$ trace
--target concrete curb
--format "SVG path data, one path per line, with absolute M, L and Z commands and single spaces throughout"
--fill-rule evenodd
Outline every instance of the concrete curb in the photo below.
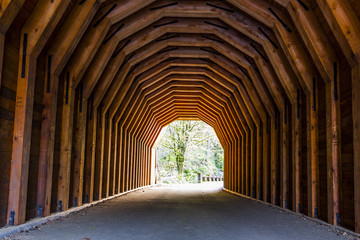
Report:
M 103 199 L 86 204 L 83 205 L 78 207 L 72 208 L 66 211 L 57 213 L 54 213 L 46 217 L 38 218 L 33 219 L 21 225 L 17 226 L 6 227 L 0 228 L 0 239 L 7 237 L 26 231 L 35 230 L 35 228 L 51 221 L 54 221 L 65 217 L 70 215 L 70 214 L 78 212 L 82 210 L 96 205 L 113 199 L 127 194 L 133 192 L 152 187 L 156 185 L 152 185 L 148 186 L 142 187 L 135 189 L 122 193 Z
M 352 231 L 339 226 L 335 226 L 323 221 L 319 219 L 312 218 L 303 214 L 299 213 L 297 213 L 288 209 L 283 208 L 266 202 L 243 195 L 236 192 L 234 192 L 223 187 L 223 191 L 227 192 L 234 195 L 260 203 L 277 209 L 297 216 L 311 221 L 329 228 L 333 231 L 341 234 L 345 233 L 349 235 L 358 239 L 360 239 L 360 234 L 356 233 Z

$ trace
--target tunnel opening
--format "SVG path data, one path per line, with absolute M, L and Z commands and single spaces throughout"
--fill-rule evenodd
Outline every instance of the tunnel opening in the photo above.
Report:
M 218 138 L 212 127 L 202 121 L 186 120 L 179 120 L 173 122 L 162 129 L 156 142 L 154 147 L 156 150 L 156 182 L 160 184 L 173 184 L 196 183 L 204 181 L 222 181 L 223 175 L 224 151 Z

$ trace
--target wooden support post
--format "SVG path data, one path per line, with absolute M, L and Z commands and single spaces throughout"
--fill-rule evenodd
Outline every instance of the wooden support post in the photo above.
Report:
M 117 194 L 116 183 L 117 166 L 117 162 L 116 155 L 117 154 L 116 149 L 116 133 L 115 122 L 112 118 L 112 120 L 110 120 L 110 133 L 109 156 L 109 160 L 111 169 L 110 176 L 110 191 L 109 189 L 110 195 L 114 195 Z
M 59 172 L 58 186 L 57 197 L 57 211 L 64 211 L 68 209 L 69 205 L 69 195 L 70 177 L 72 146 L 73 123 L 75 91 L 70 85 L 70 73 L 66 71 L 65 76 L 64 84 L 63 103 L 62 115 L 61 130 L 61 144 L 60 149 Z
M 134 189 L 136 188 L 137 170 L 136 152 L 136 140 L 134 134 L 132 133 L 131 150 L 131 157 L 133 169 L 132 170 L 133 175 L 132 180 L 132 189 Z
M 236 167 L 237 163 L 236 152 L 237 151 L 236 146 L 237 139 L 234 139 L 232 143 L 232 153 L 233 163 L 231 171 L 233 176 L 232 178 L 233 180 L 233 184 L 232 189 L 233 187 L 232 191 L 236 191 L 236 178 L 237 180 L 236 171 Z
M 109 197 L 109 193 L 110 167 L 108 153 L 109 155 L 109 142 L 111 139 L 109 136 L 110 132 L 109 127 L 110 123 L 109 116 L 109 112 L 107 111 L 104 118 L 102 122 L 102 137 L 101 156 L 101 160 L 103 163 L 103 169 L 102 186 L 102 190 L 101 195 L 102 193 L 102 198 L 106 198 Z
M 242 156 L 242 140 L 243 136 L 240 136 L 239 140 L 238 141 L 237 149 L 238 149 L 237 155 L 238 159 L 237 171 L 236 172 L 238 177 L 237 178 L 237 192 L 240 193 L 241 193 L 241 182 L 242 177 L 241 172 Z
M 0 32 L 0 73 L 3 73 L 2 72 L 3 66 L 4 51 L 5 35 L 4 33 Z M 0 89 L 1 87 L 2 74 L 1 74 L 0 75 Z
M 27 35 L 26 33 L 21 36 L 21 53 L 19 61 L 20 62 L 17 86 L 15 112 L 14 125 L 13 144 L 11 164 L 9 188 L 7 223 L 18 225 L 25 222 L 28 176 L 31 139 L 34 93 L 36 60 L 31 57 L 26 51 L 27 45 Z
M 339 65 L 336 63 L 334 63 L 334 80 L 326 84 L 326 126 L 327 160 L 327 184 L 328 190 L 327 194 L 328 198 L 328 220 L 330 224 L 336 225 L 340 225 L 340 201 L 339 178 L 339 168 L 341 152 L 341 148 L 340 143 L 341 136 L 340 129 L 341 131 L 340 118 L 340 77 Z
M 56 114 L 57 110 L 58 90 L 59 78 L 53 74 L 49 74 L 51 70 L 51 56 L 48 56 L 47 63 L 48 69 L 47 73 L 45 77 L 43 102 L 44 107 L 42 113 L 42 119 L 40 143 L 39 166 L 38 173 L 37 196 L 37 209 L 38 215 L 45 216 L 50 215 L 51 203 L 52 180 L 54 155 L 55 136 Z
M 121 192 L 125 192 L 126 190 L 126 167 L 125 152 L 126 154 L 125 147 L 125 136 L 124 131 L 122 126 L 120 129 L 120 147 L 121 147 L 119 151 L 120 151 L 121 160 Z
M 141 141 L 137 140 L 137 150 L 138 166 L 138 187 L 141 187 L 142 186 L 141 182 L 142 180 L 142 176 L 143 168 L 141 158 L 141 147 L 140 142 Z
M 270 194 L 268 190 L 269 188 L 270 180 L 269 182 L 270 177 L 268 173 L 269 173 L 270 164 L 270 156 L 269 152 L 270 148 L 269 147 L 271 143 L 270 138 L 270 120 L 268 116 L 265 125 L 264 123 L 263 136 L 263 201 L 265 202 L 269 202 L 270 198 Z
M 129 146 L 130 138 L 129 134 L 125 129 L 124 134 L 125 135 L 124 152 L 125 158 L 124 158 L 126 166 L 125 169 L 125 189 L 124 191 L 126 192 L 130 190 L 130 165 L 129 156 L 130 150 Z
M 116 150 L 117 154 L 116 155 L 118 166 L 117 172 L 117 177 L 116 181 L 118 182 L 117 185 L 117 192 L 120 193 L 121 193 L 122 189 L 121 187 L 122 181 L 122 172 L 121 149 L 121 145 L 120 137 L 121 139 L 120 132 L 120 127 L 118 123 L 116 126 L 116 131 L 115 129 L 116 135 L 115 141 L 116 143 Z
M 293 200 L 293 207 L 292 205 L 293 211 L 294 211 L 299 213 L 300 207 L 300 193 L 301 195 L 300 186 L 300 162 L 301 152 L 300 121 L 301 117 L 300 104 L 300 91 L 298 91 L 298 99 L 297 103 L 292 106 L 292 143 L 293 141 L 292 148 L 292 154 L 293 170 L 292 174 L 293 180 L 292 188 Z
M 137 188 L 138 184 L 138 178 L 139 168 L 137 154 L 137 140 L 135 136 L 134 135 L 133 146 L 133 152 L 134 168 L 134 177 L 135 175 L 134 184 L 134 188 Z
M 131 138 L 130 151 L 130 155 L 132 170 L 132 174 L 131 189 L 135 189 L 136 185 L 136 164 L 135 147 L 135 137 L 133 133 L 131 133 Z
M 257 154 L 257 129 L 255 125 L 254 124 L 253 129 L 251 132 L 251 153 L 250 172 L 250 195 L 252 198 L 256 198 L 256 172 Z
M 278 140 L 278 131 L 279 131 L 276 120 L 272 121 L 271 122 L 271 177 L 270 175 L 271 181 L 271 202 L 274 206 L 278 203 L 277 194 L 277 173 L 279 170 L 277 164 L 278 156 L 279 158 L 278 145 L 279 141 Z
M 126 153 L 127 169 L 127 190 L 125 191 L 128 191 L 132 189 L 132 169 L 131 152 L 131 142 L 132 138 L 131 133 L 130 134 L 127 130 L 126 137 L 127 141 L 126 142 Z
M 261 124 L 257 132 L 257 159 L 256 180 L 256 196 L 257 200 L 261 200 L 262 191 L 263 183 L 262 179 L 263 177 L 263 160 L 264 156 L 263 147 L 263 136 L 264 136 L 263 132 L 264 132 L 263 128 L 263 124 L 261 121 Z
M 357 65 L 352 68 L 352 81 L 353 101 L 352 105 L 353 109 L 353 129 L 354 159 L 354 193 L 355 215 L 355 231 L 360 234 L 360 190 L 359 186 L 360 176 L 360 147 L 359 149 L 360 143 L 360 109 L 358 105 L 360 102 L 360 65 Z
M 102 105 L 100 105 L 97 110 L 97 115 L 96 113 L 97 118 L 96 131 L 95 158 L 95 166 L 94 187 L 94 200 L 100 200 L 102 197 L 102 185 L 103 167 L 103 163 L 101 157 L 101 151 L 103 138 L 102 137 L 102 131 L 103 127 L 102 122 L 104 121 L 102 115 Z
M 242 157 L 241 172 L 242 180 L 241 184 L 242 189 L 241 193 L 244 195 L 246 195 L 246 167 L 247 151 L 246 152 L 247 146 L 247 135 L 246 133 L 243 137 L 242 152 Z
M 137 150 L 138 148 L 137 152 L 137 156 L 139 165 L 139 169 L 138 173 L 139 171 L 138 182 L 138 187 L 141 187 L 142 185 L 142 178 L 143 168 L 141 156 L 141 144 L 139 140 L 137 140 L 137 147 L 138 145 Z
M 282 134 L 280 143 L 281 143 L 282 152 L 281 159 L 281 207 L 286 208 L 288 208 L 288 204 L 289 184 L 289 159 L 290 161 L 289 152 L 289 139 L 288 135 L 289 131 L 289 118 L 287 102 L 285 105 L 284 112 L 281 113 L 281 119 L 282 125 L 281 129 Z
M 313 89 L 312 94 L 307 96 L 307 132 L 307 136 L 308 152 L 307 150 L 308 162 L 308 215 L 311 217 L 316 218 L 318 217 L 319 187 L 319 172 L 318 149 L 318 94 L 318 90 L 316 81 L 319 81 L 314 78 Z
M 229 185 L 229 188 L 232 192 L 233 190 L 233 176 L 234 178 L 232 170 L 233 168 L 233 153 L 232 155 L 233 151 L 233 145 L 231 141 L 229 144 L 228 157 L 229 161 L 227 162 L 229 162 L 228 169 Z
M 79 90 L 79 95 L 77 104 L 76 125 L 75 149 L 73 161 L 74 161 L 73 168 L 73 195 L 72 193 L 73 199 L 73 207 L 81 206 L 83 202 L 83 193 L 84 175 L 85 153 L 86 131 L 87 105 L 87 101 L 84 97 L 83 99 L 82 88 L 81 84 Z
M 239 138 L 236 138 L 235 145 L 235 149 L 234 154 L 236 161 L 235 159 L 235 164 L 233 172 L 234 172 L 235 178 L 235 186 L 234 190 L 235 192 L 239 192 L 239 180 L 240 176 L 238 172 L 239 168 L 240 160 L 239 152 L 240 152 L 239 144 L 240 140 Z
M 83 198 L 85 203 L 90 203 L 93 201 L 94 191 L 95 163 L 95 159 L 96 139 L 97 113 L 96 109 L 94 109 L 93 102 L 93 98 L 91 98 L 90 101 L 88 113 L 87 127 L 86 149 L 85 167 L 84 174 L 84 194 Z
M 251 149 L 252 143 L 252 133 L 250 130 L 247 135 L 247 142 L 246 153 L 245 168 L 246 174 L 246 196 L 251 196 L 251 184 L 250 180 L 251 178 L 250 173 L 251 175 L 250 166 L 252 159 L 251 160 L 252 154 L 252 147 Z

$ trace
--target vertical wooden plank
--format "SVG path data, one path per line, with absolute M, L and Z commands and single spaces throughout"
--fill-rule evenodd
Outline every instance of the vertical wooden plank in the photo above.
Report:
M 96 135 L 96 141 L 95 148 L 96 146 L 95 153 L 95 165 L 94 186 L 94 200 L 100 200 L 102 197 L 102 185 L 103 167 L 103 163 L 101 157 L 101 151 L 103 138 L 102 136 L 103 124 L 102 124 L 104 120 L 103 118 L 102 109 L 102 105 L 100 105 L 97 110 L 97 114 Z
M 279 156 L 278 149 L 278 133 L 277 120 L 274 119 L 270 124 L 271 124 L 271 173 L 271 177 L 270 175 L 271 181 L 271 203 L 275 205 L 276 205 L 278 200 L 277 197 L 277 173 L 279 170 L 277 164 L 277 160 Z
M 124 146 L 124 158 L 126 166 L 125 169 L 125 187 L 124 191 L 126 192 L 130 190 L 130 169 L 129 154 L 130 150 L 129 146 L 130 138 L 129 134 L 125 129 L 124 133 L 125 137 Z
M 114 121 L 109 116 L 108 128 L 109 126 L 109 132 L 107 141 L 109 142 L 108 145 L 108 155 L 107 153 L 109 168 L 109 177 L 108 175 L 109 183 L 109 196 L 110 196 L 114 195 L 115 191 L 114 180 L 115 179 L 114 176 L 115 165 L 116 163 L 114 157 L 114 139 L 115 141 L 114 135 L 115 137 L 113 125 Z
M 86 136 L 86 151 L 84 179 L 84 203 L 90 203 L 93 201 L 94 191 L 95 163 L 95 159 L 96 139 L 97 113 L 96 109 L 94 109 L 93 102 L 93 98 L 90 98 L 90 102 L 89 106 L 87 126 Z
M 64 211 L 68 209 L 69 203 L 69 197 L 70 175 L 71 163 L 72 145 L 73 123 L 75 91 L 70 85 L 70 73 L 66 71 L 64 84 L 65 84 L 63 96 L 63 107 L 62 111 L 61 136 L 60 157 L 59 164 L 59 171 L 57 201 L 57 211 Z
M 140 166 L 139 165 L 140 170 L 139 185 L 139 187 L 142 187 L 143 185 L 143 178 L 144 168 L 142 154 L 142 144 L 140 140 L 138 140 L 138 144 L 139 148 L 138 155 Z
M 300 92 L 298 89 L 298 96 L 297 103 L 293 105 L 292 110 L 292 138 L 293 146 L 292 144 L 293 152 L 292 150 L 293 172 L 293 183 L 292 187 L 293 199 L 293 210 L 299 213 L 300 209 L 300 201 L 301 203 L 300 194 L 301 194 L 300 187 L 300 157 L 301 153 L 300 130 L 300 112 L 301 114 L 300 107 Z
M 133 164 L 132 163 L 133 167 L 133 189 L 137 188 L 136 187 L 137 181 L 137 169 L 138 165 L 137 167 L 136 150 L 136 139 L 133 133 L 132 136 L 131 157 Z
M 241 182 L 242 177 L 241 172 L 242 156 L 242 142 L 243 136 L 240 136 L 239 140 L 238 141 L 238 147 L 237 145 L 238 150 L 237 154 L 238 158 L 237 173 L 238 177 L 237 179 L 238 183 L 237 182 L 238 186 L 237 191 L 239 193 L 241 193 L 241 184 L 242 180 Z
M 281 180 L 281 206 L 284 208 L 288 208 L 289 180 L 288 178 L 289 174 L 289 139 L 288 135 L 289 131 L 289 125 L 288 104 L 286 101 L 284 110 L 281 114 L 282 123 L 282 130 L 281 143 L 282 147 L 281 166 L 282 173 Z
M 126 154 L 125 147 L 125 136 L 123 127 L 121 127 L 120 130 L 120 140 L 121 140 L 120 144 L 121 148 L 120 148 L 122 172 L 122 178 L 121 176 L 122 181 L 121 188 L 121 192 L 125 192 L 126 190 L 126 167 L 125 152 Z
M 111 138 L 109 149 L 110 154 L 109 154 L 111 170 L 110 175 L 111 175 L 110 188 L 110 195 L 114 195 L 117 194 L 116 183 L 116 182 L 117 176 L 116 178 L 117 170 L 117 161 L 116 154 L 117 156 L 116 147 L 116 143 L 117 145 L 116 138 L 116 129 L 115 124 L 116 126 L 115 120 L 113 117 L 110 122 L 110 126 Z
M 246 152 L 247 146 L 247 135 L 246 133 L 243 137 L 242 152 L 242 162 L 241 166 L 242 184 L 242 192 L 240 192 L 244 195 L 246 195 L 246 167 L 247 151 Z
M 36 61 L 29 56 L 26 50 L 27 46 L 27 35 L 26 33 L 21 36 L 21 45 L 19 62 L 20 62 L 17 86 L 15 112 L 14 124 L 13 145 L 11 165 L 10 176 L 9 190 L 8 209 L 7 222 L 17 225 L 25 222 L 27 190 L 27 185 L 29 165 L 30 150 L 33 109 L 35 78 L 35 71 Z
M 103 163 L 103 168 L 102 189 L 102 198 L 106 198 L 110 196 L 109 195 L 110 167 L 108 153 L 109 155 L 109 141 L 112 139 L 108 136 L 110 135 L 109 128 L 110 123 L 109 116 L 109 111 L 107 111 L 103 120 L 102 125 L 102 139 L 101 156 L 101 160 Z
M 340 225 L 340 204 L 339 181 L 339 168 L 341 152 L 340 141 L 341 137 L 340 116 L 340 76 L 339 65 L 336 63 L 334 63 L 334 80 L 326 84 L 326 122 L 327 164 L 327 170 L 328 176 L 327 180 L 328 194 L 328 220 L 330 224 L 336 225 Z
M 120 193 L 121 193 L 122 189 L 121 185 L 122 183 L 122 169 L 121 152 L 121 142 L 120 127 L 118 123 L 116 126 L 116 147 L 117 155 L 116 153 L 118 165 L 118 170 L 117 182 L 118 180 L 117 188 L 117 192 Z
M 355 186 L 354 193 L 355 215 L 355 231 L 360 234 L 360 190 L 359 186 L 360 176 L 360 147 L 359 149 L 360 143 L 360 109 L 358 105 L 360 102 L 360 65 L 357 65 L 352 68 L 352 85 L 353 97 L 352 102 L 353 100 L 353 129 L 354 135 L 353 133 L 354 155 L 354 178 Z
M 239 185 L 239 177 L 240 177 L 238 173 L 238 168 L 240 160 L 239 157 L 239 151 L 240 153 L 239 146 L 239 140 L 238 136 L 235 141 L 235 148 L 234 153 L 235 161 L 235 165 L 233 170 L 235 178 L 235 182 L 234 191 L 236 192 L 240 192 L 238 191 Z
M 250 173 L 251 175 L 250 168 L 252 153 L 252 131 L 249 130 L 249 131 L 247 135 L 247 141 L 246 154 L 247 152 L 245 164 L 246 184 L 246 196 L 251 196 L 251 186 L 250 177 L 251 179 Z
M 232 170 L 231 168 L 233 182 L 232 185 L 232 191 L 236 192 L 236 171 L 235 173 L 237 161 L 236 156 L 236 143 L 237 139 L 235 138 L 232 142 L 232 157 L 233 161 Z
M 83 96 L 82 90 L 82 85 L 80 85 L 79 92 L 79 96 L 77 106 L 76 128 L 75 135 L 76 133 L 75 144 L 75 149 L 73 161 L 74 161 L 73 168 L 73 206 L 78 206 L 82 205 L 83 201 L 83 193 L 84 175 L 85 153 L 86 131 L 87 109 L 87 100 Z
M 267 117 L 265 125 L 264 123 L 263 136 L 263 201 L 265 202 L 269 202 L 270 197 L 269 196 L 269 190 L 268 192 L 270 182 L 269 181 L 270 177 L 268 173 L 269 173 L 269 169 L 270 167 L 269 162 L 270 157 L 269 152 L 270 140 L 269 136 L 270 130 L 270 120 L 268 116 Z
M 51 201 L 52 178 L 53 172 L 54 151 L 55 141 L 55 134 L 56 116 L 57 108 L 58 90 L 59 78 L 51 73 L 50 75 L 51 67 L 51 61 L 52 57 L 48 56 L 46 63 L 47 69 L 44 86 L 44 90 L 43 103 L 44 107 L 42 113 L 42 119 L 40 143 L 39 166 L 38 174 L 37 195 L 37 202 L 38 214 L 42 213 L 41 217 L 50 215 Z
M 133 169 L 132 152 L 132 142 L 133 138 L 132 137 L 132 133 L 128 131 L 127 134 L 128 138 L 127 145 L 127 157 L 128 171 L 127 169 L 128 175 L 128 182 L 127 180 L 128 186 L 127 191 L 132 190 L 133 186 Z
M 318 149 L 318 115 L 317 111 L 318 105 L 318 94 L 317 79 L 314 79 L 313 88 L 312 94 L 308 94 L 306 103 L 307 107 L 307 139 L 308 149 L 307 153 L 308 157 L 308 193 L 308 215 L 311 217 L 318 218 L 319 186 L 319 172 Z
M 252 198 L 256 198 L 256 171 L 257 153 L 257 129 L 255 125 L 255 123 L 251 132 L 251 152 L 250 171 L 250 195 Z
M 2 72 L 3 65 L 4 51 L 4 50 L 5 34 L 1 32 L 0 33 L 0 74 L 1 72 L 0 77 L 0 88 L 1 88 Z
M 233 176 L 232 172 L 233 166 L 233 154 L 232 156 L 233 151 L 233 147 L 232 142 L 229 143 L 228 154 L 228 170 L 229 184 L 229 188 L 232 192 L 233 188 Z
M 256 196 L 257 200 L 261 200 L 263 183 L 262 179 L 263 175 L 263 160 L 264 156 L 263 147 L 263 135 L 264 137 L 263 130 L 263 123 L 261 122 L 259 129 L 258 127 L 257 136 L 257 158 L 256 181 L 257 182 L 256 187 Z

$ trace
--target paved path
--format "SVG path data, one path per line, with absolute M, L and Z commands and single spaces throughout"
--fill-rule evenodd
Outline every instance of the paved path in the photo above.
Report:
M 229 240 L 236 239 L 252 240 L 257 239 L 261 240 L 270 239 L 278 240 L 317 239 L 335 240 L 340 239 L 354 239 L 347 235 L 337 234 L 326 227 L 292 214 L 283 212 L 278 209 L 247 199 L 238 197 L 222 191 L 219 184 L 202 184 L 200 185 L 189 185 L 165 187 L 161 186 L 137 191 L 81 211 L 59 220 L 47 224 L 34 231 L 17 235 L 11 239 L 33 239 L 40 240 L 44 239 L 61 240 L 66 239 L 83 240 L 124 239 L 162 239 L 166 240 L 187 239 L 225 239 Z

